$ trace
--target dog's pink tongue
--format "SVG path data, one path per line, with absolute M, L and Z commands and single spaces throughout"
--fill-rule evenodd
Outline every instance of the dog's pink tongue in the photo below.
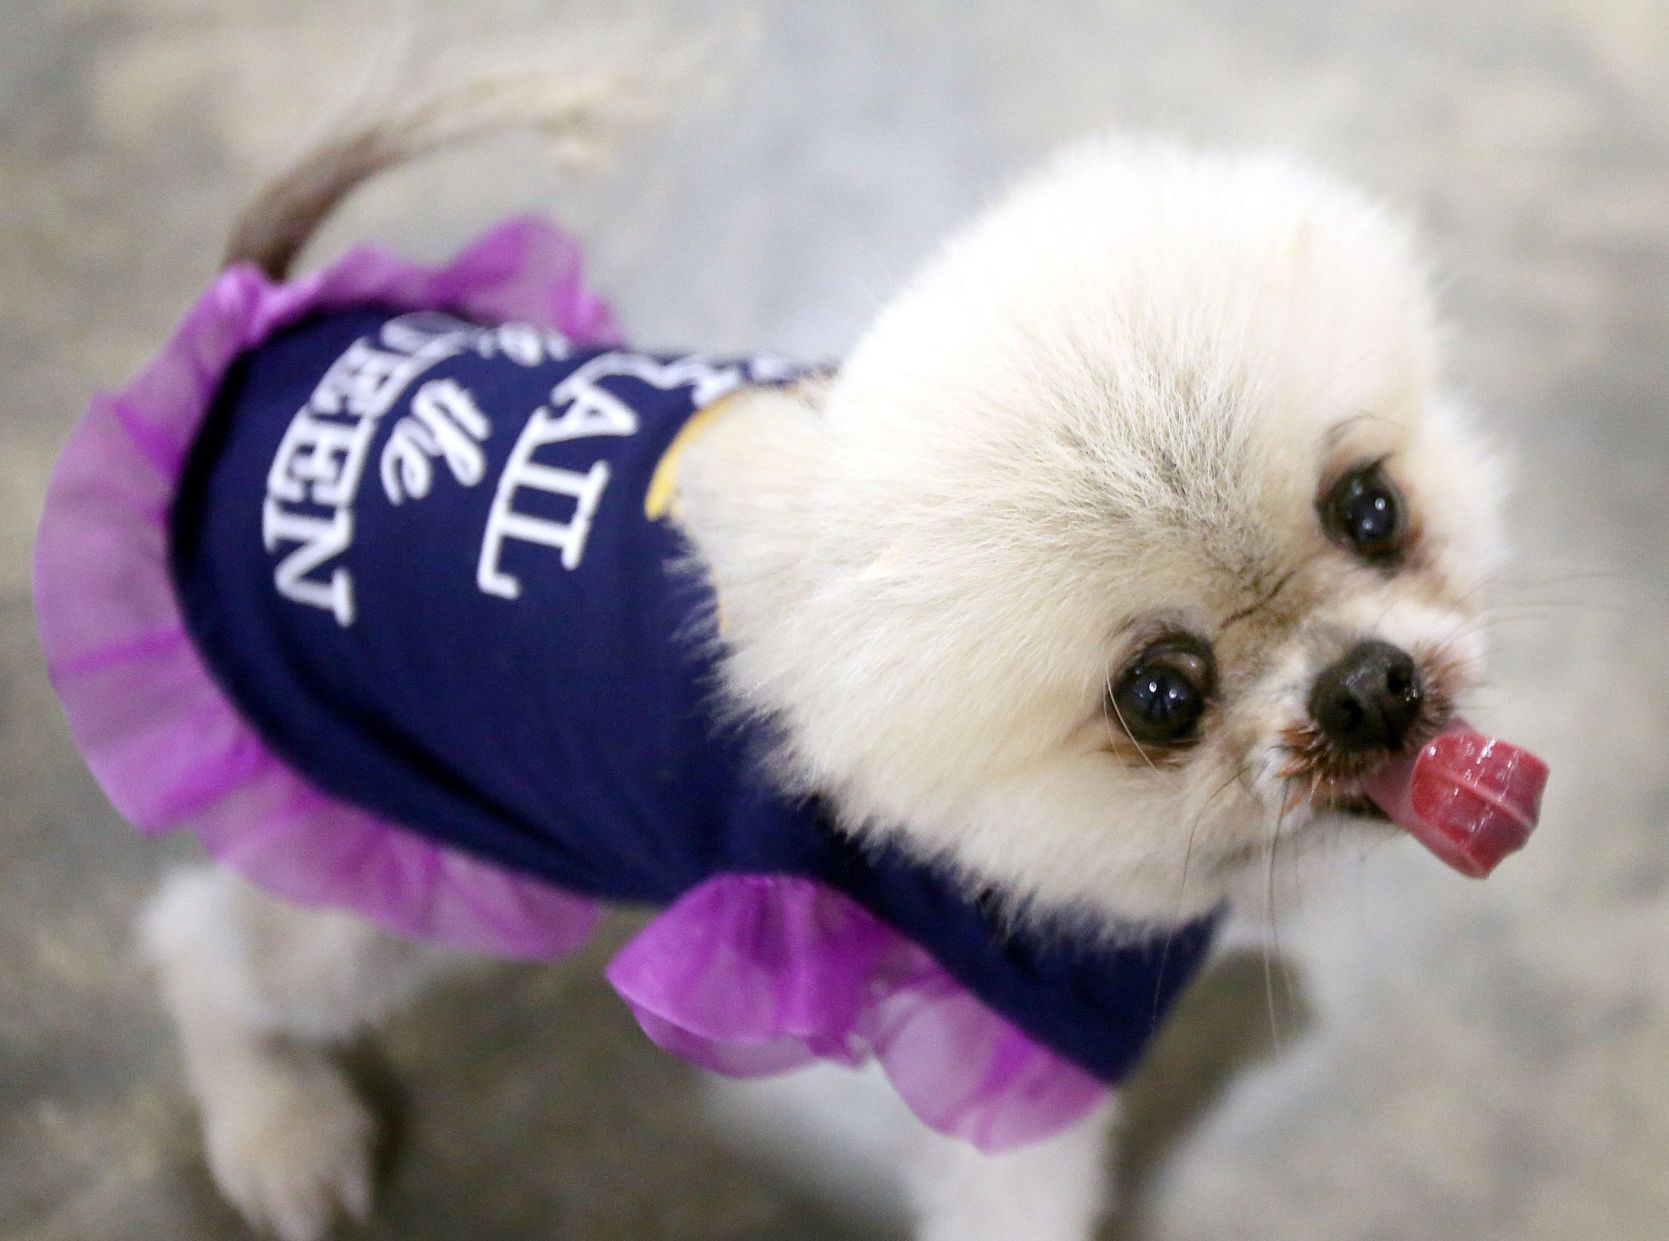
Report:
M 1478 733 L 1457 718 L 1413 756 L 1397 760 L 1363 783 L 1363 791 L 1391 818 L 1447 864 L 1473 878 L 1485 878 L 1505 856 L 1523 847 L 1536 824 L 1549 768 L 1528 751 Z

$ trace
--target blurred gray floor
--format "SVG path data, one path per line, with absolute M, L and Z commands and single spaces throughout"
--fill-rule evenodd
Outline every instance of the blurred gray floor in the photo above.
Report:
M 641 343 L 839 355 L 881 295 L 942 231 L 1055 142 L 1111 123 L 1223 142 L 1288 144 L 1419 214 L 1440 260 L 1453 328 L 1452 376 L 1520 462 L 1511 524 L 1525 564 L 1505 587 L 1495 691 L 1477 717 L 1548 756 L 1556 769 L 1540 838 L 1486 886 L 1469 885 L 1403 846 L 1341 863 L 1282 919 L 1272 1021 L 1260 957 L 1233 953 L 1201 983 L 1136 1084 L 1128 1207 L 1107 1235 L 1153 1239 L 1643 1239 L 1669 1236 L 1669 590 L 1664 477 L 1669 463 L 1669 8 L 1655 0 L 1400 0 L 1371 6 L 1255 0 L 1130 3 L 915 0 L 862 6 L 829 1 L 768 7 L 755 60 L 726 99 L 592 185 L 554 176 L 531 143 L 497 142 L 390 177 L 333 225 L 320 253 L 366 235 L 435 257 L 509 209 L 541 205 L 592 241 L 598 278 Z M 231 213 L 256 176 L 294 152 L 406 31 L 417 44 L 454 39 L 465 4 L 403 22 L 363 0 L 6 0 L 0 48 L 0 513 L 0 834 L 0 1236 L 19 1241 L 242 1237 L 208 1187 L 159 1011 L 129 955 L 130 919 L 161 865 L 190 846 L 144 847 L 114 818 L 78 762 L 44 681 L 29 618 L 26 553 L 50 460 L 88 394 L 139 364 L 211 272 Z M 598 978 L 606 941 L 576 968 L 503 971 L 432 997 L 356 1060 L 397 1126 L 378 1237 L 839 1238 L 894 1234 L 798 1188 L 790 1175 L 714 1136 L 695 1075 L 650 1049 Z

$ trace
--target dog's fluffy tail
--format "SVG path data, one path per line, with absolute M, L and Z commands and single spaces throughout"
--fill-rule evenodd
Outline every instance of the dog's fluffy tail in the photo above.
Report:
M 669 45 L 665 38 L 613 39 L 608 47 L 570 43 L 564 55 L 529 68 L 491 72 L 420 97 L 415 103 L 390 105 L 369 123 L 339 130 L 263 186 L 235 224 L 225 257 L 225 265 L 252 262 L 273 278 L 283 278 L 306 243 L 345 197 L 377 173 L 411 159 L 498 131 L 529 128 L 550 138 L 556 158 L 575 164 L 602 157 L 623 132 L 664 116 L 672 105 L 717 82 L 717 54 L 728 42 L 710 36 Z

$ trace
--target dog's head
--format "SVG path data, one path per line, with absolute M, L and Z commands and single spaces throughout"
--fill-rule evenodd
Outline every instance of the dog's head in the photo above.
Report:
M 1028 901 L 1166 918 L 1216 904 L 1237 870 L 1264 857 L 1274 833 L 1295 843 L 1334 838 L 1344 824 L 1384 827 L 1362 782 L 1440 728 L 1477 684 L 1483 654 L 1482 593 L 1497 555 L 1496 465 L 1436 386 L 1436 330 L 1424 275 L 1405 229 L 1365 199 L 1280 157 L 1206 157 L 1167 146 L 1104 142 L 1070 151 L 960 235 L 891 303 L 832 380 L 797 392 L 751 394 L 692 450 L 682 490 L 687 527 L 722 600 L 726 684 L 733 701 L 778 722 L 784 774 L 831 797 L 858 830 L 894 832 Z

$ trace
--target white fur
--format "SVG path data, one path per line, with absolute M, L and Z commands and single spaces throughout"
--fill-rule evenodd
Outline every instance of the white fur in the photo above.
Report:
M 1108 1206 L 1109 1132 L 1117 1111 L 1112 1101 L 1072 1129 L 1052 1139 L 997 1157 L 984 1156 L 966 1143 L 925 1130 L 908 1111 L 877 1066 L 855 1071 L 820 1065 L 781 1077 L 746 1081 L 715 1079 L 709 1091 L 710 1113 L 744 1158 L 779 1170 L 830 1201 L 846 1215 L 890 1232 L 901 1215 L 917 1223 L 920 1237 L 961 1241 L 1083 1241 Z
M 1428 599 L 1430 640 L 1463 627 L 1478 605 L 1470 594 L 1490 565 L 1492 468 L 1434 390 L 1435 332 L 1422 273 L 1405 230 L 1367 200 L 1279 156 L 1198 155 L 1167 144 L 1105 140 L 1070 150 L 951 242 L 893 302 L 817 400 L 761 392 L 690 449 L 681 495 L 688 529 L 722 601 L 728 684 L 734 701 L 781 724 L 783 778 L 835 794 L 854 829 L 889 833 L 956 862 L 1024 907 L 1120 922 L 1209 909 L 1225 894 L 1214 864 L 1261 838 L 1280 798 L 1249 783 L 1251 760 L 1276 723 L 1243 688 L 1299 653 L 1310 676 L 1349 639 L 1372 636 L 1380 608 L 1396 596 Z M 1206 741 L 1179 772 L 1120 763 L 1104 753 L 1103 687 L 1155 619 L 1206 633 L 1290 572 L 1276 625 L 1218 642 L 1226 694 Z M 1388 581 L 1325 543 L 1312 508 L 1330 455 L 1349 459 L 1391 452 L 1427 532 L 1434 567 Z M 1178 839 L 1192 823 L 1192 870 Z
M 1091 1235 L 1108 1205 L 1104 1185 L 1109 1157 L 1108 1142 L 1115 1106 L 1110 1102 L 1072 1128 L 1053 1137 L 1010 1152 L 987 1156 L 961 1142 L 918 1127 L 903 1168 L 917 1223 L 919 1241 L 1083 1241 Z
M 731 709 L 770 718 L 780 731 L 779 778 L 829 796 L 853 831 L 890 834 L 918 854 L 947 858 L 1023 913 L 1074 919 L 1109 933 L 1215 906 L 1259 858 L 1289 790 L 1277 775 L 1281 729 L 1301 721 L 1310 681 L 1351 642 L 1385 636 L 1424 658 L 1453 641 L 1446 694 L 1463 699 L 1483 654 L 1471 630 L 1494 553 L 1495 467 L 1436 387 L 1436 331 L 1421 269 L 1406 230 L 1364 198 L 1279 156 L 1200 155 L 1166 144 L 1106 140 L 1068 151 L 957 237 L 895 298 L 832 381 L 798 390 L 747 393 L 687 452 L 679 496 L 686 531 L 721 603 L 725 687 Z M 176 880 L 160 897 L 146 934 L 181 1036 L 217 1179 L 244 1212 L 292 1241 L 316 1239 L 339 1208 L 358 1214 L 368 1202 L 368 1121 L 319 1047 L 386 1012 L 447 963 L 331 915 L 288 912 L 197 876 Z M 1083 1241 L 1101 1210 L 1106 1120 L 997 1160 L 923 1134 L 904 1179 L 925 1239 Z M 1215 642 L 1221 685 L 1197 746 L 1177 761 L 1149 765 L 1121 753 L 1102 705 L 1105 684 L 1159 626 L 1184 627 Z M 1313 506 L 1330 473 L 1385 455 L 1422 527 L 1418 561 L 1394 577 L 1356 563 L 1324 538 Z M 1290 826 L 1309 845 L 1332 839 L 1340 819 L 1297 807 Z
M 458 954 L 394 939 L 348 915 L 300 909 L 269 898 L 222 869 L 176 872 L 146 908 L 140 941 L 158 976 L 163 998 L 178 1031 L 188 1084 L 201 1111 L 209 1168 L 222 1192 L 253 1223 L 288 1241 L 318 1241 L 339 1212 L 364 1220 L 371 1207 L 374 1127 L 370 1115 L 330 1056 L 332 1045 L 388 1017 L 429 981 L 466 963 Z

